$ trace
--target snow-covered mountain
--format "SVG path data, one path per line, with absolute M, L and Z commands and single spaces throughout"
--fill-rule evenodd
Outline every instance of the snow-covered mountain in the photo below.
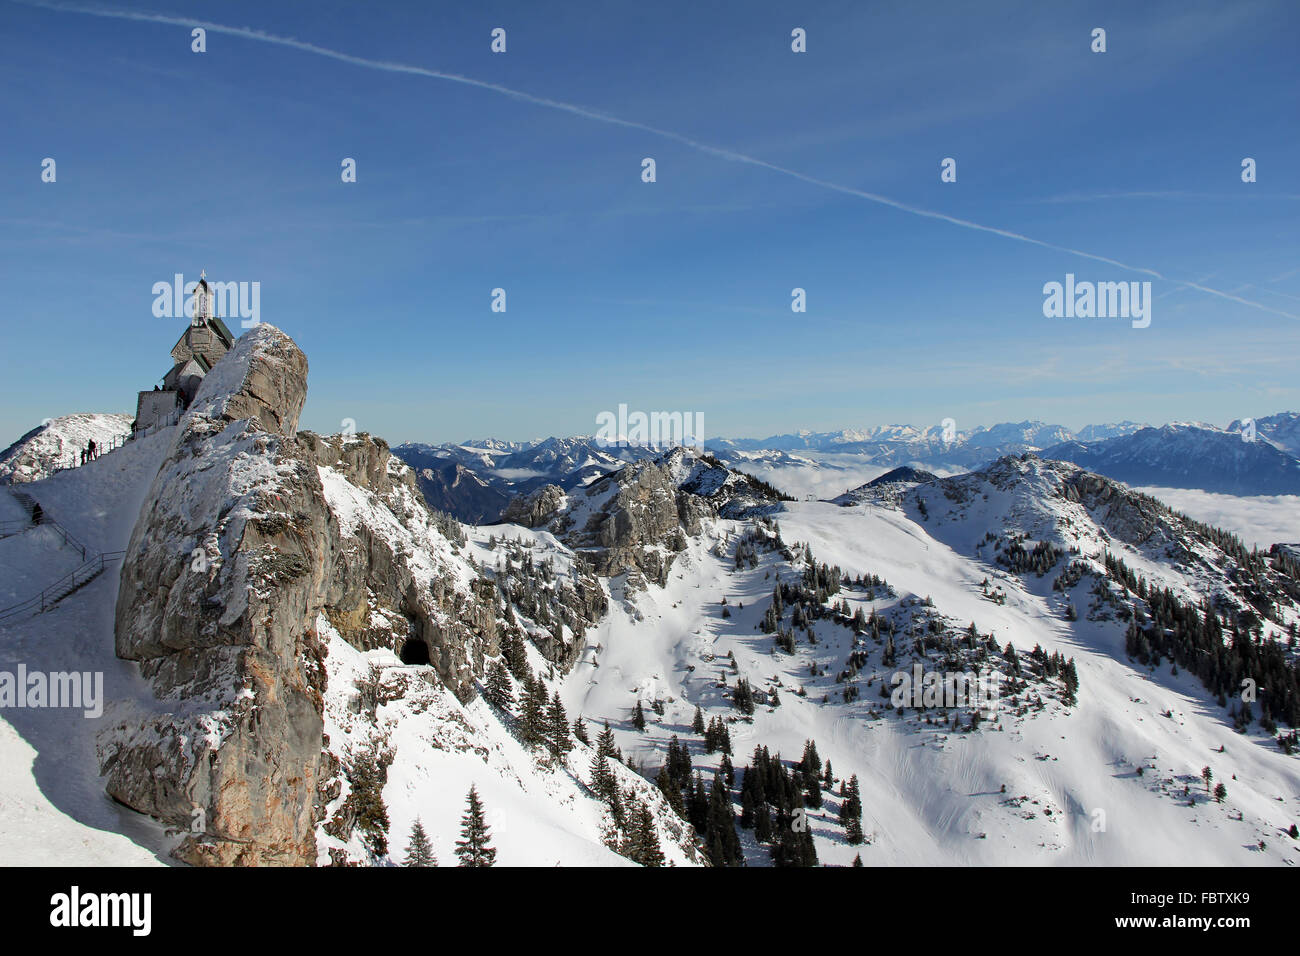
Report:
M 1254 419 L 1256 436 L 1272 444 L 1292 456 L 1300 457 L 1300 413 L 1286 412 Z M 1247 423 L 1241 420 L 1234 420 L 1226 429 L 1239 435 L 1247 431 Z
M 1016 423 L 1004 423 L 986 428 L 978 427 L 964 437 L 965 444 L 979 448 L 993 448 L 1005 453 L 1011 453 L 1028 448 L 1041 448 L 1073 438 L 1073 434 L 1063 426 L 1027 421 Z
M 882 865 L 1018 863 L 1212 865 L 1293 864 L 1300 807 L 1300 703 L 1295 636 L 1300 620 L 1300 564 L 1286 547 L 1266 553 L 1077 465 L 1030 454 L 1003 456 L 970 473 L 946 477 L 912 467 L 886 472 L 833 502 L 798 500 L 714 455 L 681 449 L 642 455 L 578 483 L 543 482 L 512 498 L 498 524 L 470 527 L 426 505 L 415 469 L 370 435 L 318 436 L 295 427 L 306 393 L 306 359 L 286 335 L 264 324 L 246 334 L 209 375 L 182 422 L 83 467 L 27 483 L 23 489 L 94 553 L 123 552 L 121 570 L 97 575 L 42 613 L 0 614 L 0 669 L 101 670 L 110 706 L 99 720 L 60 710 L 0 710 L 0 758 L 7 769 L 0 806 L 0 861 L 153 862 L 173 856 L 194 864 L 380 864 L 404 858 L 417 820 L 443 865 L 452 863 L 468 791 L 481 798 L 499 864 Z M 76 561 L 66 543 L 32 528 L 0 539 L 0 568 L 27 568 L 32 589 Z M 595 461 L 577 441 L 461 451 L 577 473 Z M 1004 440 L 1039 439 L 1054 432 L 1015 425 Z
M 498 520 L 508 501 L 515 496 L 528 494 L 545 484 L 555 484 L 567 489 L 577 487 L 654 453 L 652 449 L 629 445 L 624 446 L 606 445 L 588 437 L 555 438 L 523 443 L 509 443 L 492 440 L 446 445 L 409 443 L 396 446 L 392 452 L 417 471 L 417 481 L 430 504 L 465 521 L 487 523 Z
M 1077 462 L 1106 475 L 1137 484 L 1256 496 L 1296 493 L 1295 450 L 1300 444 L 1300 414 L 1284 413 L 1256 419 L 1257 447 L 1241 450 L 1232 443 L 1243 435 L 1244 424 L 1238 420 L 1224 429 L 1202 424 L 1174 424 L 1156 428 L 1131 422 L 1087 426 L 1075 434 L 1062 426 L 1030 421 L 983 426 L 945 436 L 943 428 L 896 425 L 824 433 L 802 432 L 761 439 L 713 439 L 706 443 L 708 451 L 729 467 L 746 471 L 799 498 L 832 499 L 894 468 L 907 465 L 949 475 L 976 469 L 1004 455 L 1034 452 Z M 608 446 L 582 437 L 515 443 L 492 440 L 445 445 L 399 444 L 393 452 L 414 468 L 429 503 L 467 522 L 490 522 L 499 518 L 511 498 L 528 494 L 548 483 L 570 490 L 655 453 L 654 449 L 631 446 Z
M 475 523 L 486 523 L 497 520 L 511 498 L 510 492 L 492 483 L 476 471 L 456 461 L 444 461 L 437 464 L 416 468 L 417 482 L 426 501 L 430 506 L 452 514 L 463 520 Z M 405 460 L 410 461 L 412 456 L 408 454 Z M 509 489 L 507 482 L 503 487 Z
M 746 471 L 780 487 L 796 497 L 831 498 L 893 468 L 910 464 L 952 474 L 978 467 L 1002 455 L 1041 450 L 1078 437 L 1062 426 L 1033 421 L 983 426 L 947 434 L 942 425 L 923 427 L 897 424 L 826 432 L 805 431 L 759 439 L 714 438 L 705 443 L 708 451 L 728 466 Z M 439 445 L 412 443 L 396 446 L 393 451 L 416 470 L 430 503 L 466 521 L 493 521 L 505 508 L 482 491 L 483 486 L 507 498 L 531 493 L 546 483 L 569 489 L 590 483 L 595 478 L 657 453 L 654 448 L 604 445 L 586 437 L 511 443 L 488 440 Z M 1125 423 L 1118 425 L 1089 426 L 1084 433 L 1108 437 L 1129 432 L 1141 426 Z M 453 461 L 466 471 L 450 468 Z M 465 483 L 471 475 L 478 483 Z
M 0 659 L 7 671 L 99 668 L 108 674 L 108 709 L 98 721 L 59 711 L 3 711 L 0 757 L 8 770 L 34 762 L 36 780 L 6 789 L 28 799 L 0 806 L 0 831 L 10 834 L 26 821 L 43 821 L 42 837 L 0 843 L 3 862 L 144 861 L 167 854 L 198 865 L 372 862 L 402 858 L 413 821 L 421 819 L 441 860 L 450 863 L 466 793 L 475 786 L 497 838 L 503 865 L 620 864 L 637 857 L 648 832 L 665 861 L 683 866 L 703 859 L 695 838 L 653 785 L 616 758 L 596 757 L 598 724 L 582 725 L 591 745 L 567 736 L 553 747 L 531 741 L 524 697 L 533 693 L 559 705 L 564 675 L 585 647 L 584 632 L 604 611 L 607 599 L 598 581 L 552 540 L 523 531 L 492 545 L 424 505 L 410 470 L 369 435 L 323 438 L 295 429 L 305 390 L 306 361 L 287 336 L 264 324 L 245 335 L 211 372 L 181 424 L 127 444 L 107 459 L 27 485 L 33 498 L 95 551 L 125 553 L 120 574 L 102 574 L 43 613 L 14 615 L 0 622 Z M 0 540 L 0 562 L 43 555 L 53 575 L 66 545 L 20 533 Z M 490 660 L 510 660 L 506 682 L 524 709 L 490 706 L 480 695 Z M 615 812 L 593 787 L 600 766 L 627 810 Z M 381 802 L 391 820 L 383 827 L 372 812 Z
M 1074 439 L 1083 442 L 1090 442 L 1119 437 L 1130 434 L 1148 426 L 1130 421 L 1125 422 L 1086 426 L 1073 436 Z
M 1219 429 L 1199 423 L 1175 423 L 1156 428 L 1145 428 L 1128 435 L 1090 443 L 1068 442 L 1043 450 L 1044 457 L 1070 461 L 1133 485 L 1154 485 L 1242 495 L 1300 495 L 1300 460 L 1267 440 L 1245 441 L 1240 430 Z
M 22 483 L 40 480 L 60 470 L 80 465 L 80 452 L 93 440 L 97 447 L 106 450 L 130 434 L 134 416 L 122 414 L 88 414 L 69 415 L 51 419 L 23 435 L 0 454 L 0 483 Z

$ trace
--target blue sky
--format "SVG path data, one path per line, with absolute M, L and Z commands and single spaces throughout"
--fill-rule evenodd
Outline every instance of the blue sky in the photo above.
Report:
M 0 446 L 47 417 L 78 411 L 134 411 L 134 393 L 160 380 L 182 320 L 154 318 L 152 286 L 177 274 L 261 283 L 261 318 L 291 333 L 311 362 L 304 427 L 334 433 L 346 417 L 393 442 L 592 433 L 602 409 L 701 411 L 708 435 L 755 436 L 896 422 L 973 424 L 1034 418 L 1075 426 L 1118 419 L 1227 421 L 1300 407 L 1300 7 L 1293 3 L 599 3 L 183 3 L 94 7 L 254 30 L 365 60 L 454 74 L 671 133 L 671 138 L 449 79 L 369 66 L 246 35 L 209 31 L 206 54 L 191 53 L 190 26 L 0 0 L 0 278 L 5 294 Z M 1159 273 L 1149 329 L 1118 319 L 1045 319 L 1044 282 L 1152 278 L 1060 250 L 1075 249 Z M 833 186 L 1037 239 L 1053 249 L 917 214 Z M 791 28 L 807 29 L 808 53 L 790 52 Z M 957 183 L 939 182 L 942 158 L 957 159 Z M 808 312 L 790 312 L 791 288 L 807 290 Z M 1244 156 L 1257 159 L 1258 183 L 1240 182 Z M 342 158 L 357 159 L 358 182 L 340 182 Z M 1090 52 L 1090 31 L 1107 29 L 1107 53 Z M 507 53 L 490 52 L 492 28 L 507 30 Z M 57 183 L 40 182 L 42 158 L 57 160 Z M 640 181 L 644 156 L 656 158 L 658 182 Z M 507 313 L 489 310 L 494 287 L 507 290 Z M 742 161 L 691 144 L 713 146 L 778 168 Z

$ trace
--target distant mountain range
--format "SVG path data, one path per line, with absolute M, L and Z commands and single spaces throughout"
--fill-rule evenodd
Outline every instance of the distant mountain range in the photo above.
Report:
M 1155 428 L 1144 428 L 1130 435 L 1093 442 L 1069 441 L 1044 450 L 1041 457 L 1073 462 L 1089 470 L 1136 486 L 1155 485 L 1239 495 L 1300 494 L 1300 462 L 1294 453 L 1268 439 L 1258 423 L 1255 441 L 1244 440 L 1240 430 L 1222 430 L 1199 424 L 1177 423 Z
M 706 449 L 729 468 L 750 470 L 781 488 L 783 472 L 793 477 L 799 469 L 845 470 L 840 492 L 862 484 L 862 470 L 874 475 L 905 466 L 949 474 L 971 471 L 1003 456 L 1032 452 L 1044 458 L 1069 461 L 1128 484 L 1184 488 L 1239 495 L 1300 494 L 1300 413 L 1286 412 L 1255 419 L 1252 441 L 1247 420 L 1236 420 L 1224 428 L 1202 423 L 1174 423 L 1157 427 L 1129 421 L 1087 426 L 1075 432 L 1061 425 L 1034 421 L 1003 423 L 945 434 L 942 426 L 885 425 L 872 428 L 774 435 L 763 439 L 714 438 L 706 442 Z M 410 443 L 394 447 L 394 453 L 413 468 L 428 503 L 463 520 L 481 523 L 497 521 L 511 499 L 552 483 L 568 491 L 657 453 L 655 448 L 605 445 L 589 437 L 550 438 L 538 441 L 512 442 L 489 439 L 437 445 Z
M 534 442 L 504 442 L 493 439 L 438 445 L 407 443 L 392 448 L 394 454 L 414 469 L 421 490 L 430 505 L 472 523 L 488 523 L 497 521 L 512 497 L 528 494 L 545 484 L 555 484 L 568 491 L 648 456 L 649 450 L 636 447 L 603 447 L 590 438 L 550 438 Z

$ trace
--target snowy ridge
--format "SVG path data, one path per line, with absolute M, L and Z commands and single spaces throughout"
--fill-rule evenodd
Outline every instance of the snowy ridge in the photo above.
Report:
M 1297 851 L 1283 833 L 1296 819 L 1300 766 L 1257 729 L 1240 737 L 1194 677 L 1136 668 L 1124 655 L 1123 624 L 1113 619 L 1066 621 L 1063 610 L 1070 599 L 1085 607 L 1082 595 L 1054 592 L 1051 576 L 1013 573 L 976 547 L 992 527 L 1000 533 L 1067 534 L 1087 516 L 1061 496 L 1057 465 L 1030 461 L 985 477 L 963 512 L 932 485 L 919 485 L 914 494 L 932 496 L 928 522 L 910 501 L 903 512 L 870 504 L 847 508 L 821 503 L 791 503 L 779 519 L 784 539 L 809 542 L 818 560 L 835 563 L 848 575 L 876 573 L 893 586 L 893 594 L 867 588 L 844 593 L 853 611 L 930 615 L 927 600 L 950 622 L 974 622 L 979 633 L 1016 646 L 1022 660 L 1037 645 L 1075 660 L 1080 682 L 1076 705 L 1030 705 L 1023 718 L 1002 717 L 972 732 L 964 716 L 955 730 L 951 711 L 932 724 L 912 715 L 902 720 L 880 713 L 880 648 L 869 643 L 868 664 L 849 682 L 864 685 L 856 700 L 842 699 L 846 684 L 837 678 L 855 644 L 852 631 L 830 617 L 812 621 L 817 644 L 800 637 L 792 655 L 773 650 L 774 638 L 758 630 L 774 581 L 801 573 L 776 551 L 760 553 L 757 566 L 735 569 L 735 550 L 744 523 L 712 521 L 679 557 L 667 584 L 622 597 L 615 580 L 612 618 L 602 633 L 598 670 L 581 663 L 569 683 L 586 712 L 625 716 L 639 698 L 650 721 L 645 734 L 635 732 L 624 716 L 618 725 L 621 746 L 648 763 L 658 762 L 672 734 L 690 742 L 696 765 L 711 774 L 720 756 L 703 757 L 689 727 L 694 706 L 730 722 L 736 767 L 761 743 L 793 760 L 811 738 L 842 779 L 855 772 L 862 783 L 866 845 L 851 846 L 835 817 L 841 799 L 828 792 L 824 809 L 809 814 L 821 862 L 848 864 L 858 854 L 867 865 L 981 863 L 1292 863 Z M 738 715 L 731 697 L 742 676 L 756 688 L 779 690 L 780 706 L 759 706 L 751 719 Z M 1227 801 L 1217 804 L 1201 789 L 1200 768 L 1208 763 L 1227 786 Z M 1145 569 L 1174 581 L 1173 564 L 1155 548 Z M 741 831 L 749 863 L 766 863 L 767 851 Z M 1129 518 L 1118 508 L 1101 520 L 1121 528 Z M 648 704 L 657 699 L 665 709 L 660 719 Z
M 21 483 L 38 481 L 58 471 L 78 464 L 80 451 L 91 441 L 104 448 L 130 434 L 134 416 L 118 414 L 80 413 L 55 418 L 22 436 L 0 454 L 0 483 Z

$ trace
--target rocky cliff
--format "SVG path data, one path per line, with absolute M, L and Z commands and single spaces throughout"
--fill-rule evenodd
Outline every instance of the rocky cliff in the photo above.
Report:
M 560 487 L 548 484 L 530 495 L 513 500 L 503 514 L 503 520 L 530 527 L 545 526 L 587 559 L 597 574 L 607 576 L 630 573 L 664 585 L 675 554 L 686 548 L 686 536 L 698 535 L 705 517 L 742 518 L 778 511 L 781 507 L 779 493 L 751 477 L 729 469 L 713 458 L 678 447 L 651 459 L 643 460 L 566 494 Z
M 430 662 L 444 685 L 465 700 L 486 654 L 497 653 L 492 589 L 452 558 L 460 527 L 429 512 L 418 494 L 411 471 L 391 457 L 385 443 L 365 436 L 325 439 L 295 430 L 306 393 L 307 359 L 286 334 L 264 324 L 244 335 L 207 377 L 149 491 L 125 556 L 116 613 L 117 656 L 137 662 L 152 686 L 156 706 L 124 705 L 99 741 L 100 764 L 112 797 L 185 833 L 174 853 L 191 864 L 311 864 L 317 859 L 314 833 L 336 766 L 323 753 L 324 650 L 315 622 L 322 615 L 358 649 L 383 647 Z M 358 519 L 362 505 L 379 518 Z

